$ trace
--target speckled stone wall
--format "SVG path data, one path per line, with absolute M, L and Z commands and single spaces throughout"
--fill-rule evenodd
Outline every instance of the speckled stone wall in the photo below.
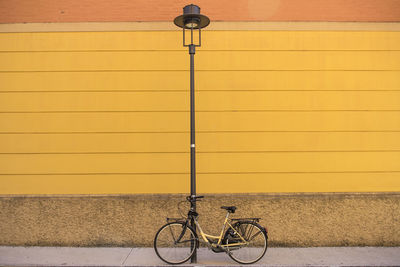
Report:
M 370 194 L 259 194 L 207 195 L 204 201 L 198 203 L 198 209 L 203 230 L 217 235 L 226 212 L 220 209 L 220 205 L 236 205 L 238 209 L 234 216 L 239 217 L 257 216 L 262 217 L 261 224 L 268 227 L 270 246 L 400 246 L 400 193 Z M 165 216 L 178 216 L 177 203 L 184 199 L 184 195 L 128 195 L 126 196 L 63 196 L 33 197 L 0 197 L 0 245 L 78 246 L 151 246 L 155 234 L 158 228 L 165 223 Z

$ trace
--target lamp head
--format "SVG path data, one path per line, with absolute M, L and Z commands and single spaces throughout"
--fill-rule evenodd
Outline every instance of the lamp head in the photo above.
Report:
M 196 5 L 190 4 L 192 5 L 188 5 L 183 8 L 183 15 L 177 16 L 174 20 L 175 25 L 176 25 L 181 28 L 188 29 L 200 29 L 204 28 L 208 26 L 210 22 L 210 20 L 207 16 L 200 14 L 200 9 L 201 8 Z

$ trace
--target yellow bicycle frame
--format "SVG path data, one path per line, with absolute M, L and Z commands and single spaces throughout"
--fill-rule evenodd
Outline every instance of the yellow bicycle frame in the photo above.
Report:
M 214 247 L 221 247 L 223 248 L 231 246 L 237 246 L 249 244 L 248 243 L 234 228 L 230 223 L 229 220 L 229 212 L 228 212 L 225 218 L 225 220 L 223 225 L 222 230 L 219 236 L 210 235 L 205 233 L 202 229 L 199 223 L 195 217 L 194 219 L 195 223 L 198 229 L 203 240 L 211 246 Z M 234 232 L 234 233 L 238 235 L 242 241 L 243 242 L 238 243 L 230 244 L 225 245 L 221 244 L 223 237 L 224 234 L 228 228 L 231 228 Z M 219 241 L 216 243 L 211 243 L 208 239 L 208 238 L 216 239 Z

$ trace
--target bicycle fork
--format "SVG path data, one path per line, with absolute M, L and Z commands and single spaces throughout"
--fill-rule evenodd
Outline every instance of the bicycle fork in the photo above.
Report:
M 181 233 L 177 239 L 175 240 L 174 245 L 178 244 L 181 240 L 184 235 L 185 235 L 187 227 L 188 222 L 186 222 L 184 226 L 181 228 L 183 228 Z

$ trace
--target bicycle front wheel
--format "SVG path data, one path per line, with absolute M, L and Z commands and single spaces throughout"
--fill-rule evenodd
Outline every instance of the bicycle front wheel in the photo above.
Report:
M 197 244 L 196 239 L 196 235 L 193 230 L 190 226 L 185 226 L 185 224 L 181 222 L 171 222 L 173 223 L 168 223 L 160 228 L 155 237 L 154 242 L 154 248 L 156 253 L 160 259 L 169 264 L 180 264 L 185 262 L 189 260 L 193 254 L 195 250 Z
M 226 237 L 226 242 L 228 254 L 233 260 L 241 264 L 251 264 L 256 262 L 260 260 L 264 255 L 267 249 L 267 242 L 268 238 L 266 233 L 263 227 L 258 224 L 254 222 L 247 221 L 245 222 L 239 222 L 233 225 L 234 229 L 245 239 L 246 243 L 247 244 L 243 244 L 243 241 L 236 233 Z

